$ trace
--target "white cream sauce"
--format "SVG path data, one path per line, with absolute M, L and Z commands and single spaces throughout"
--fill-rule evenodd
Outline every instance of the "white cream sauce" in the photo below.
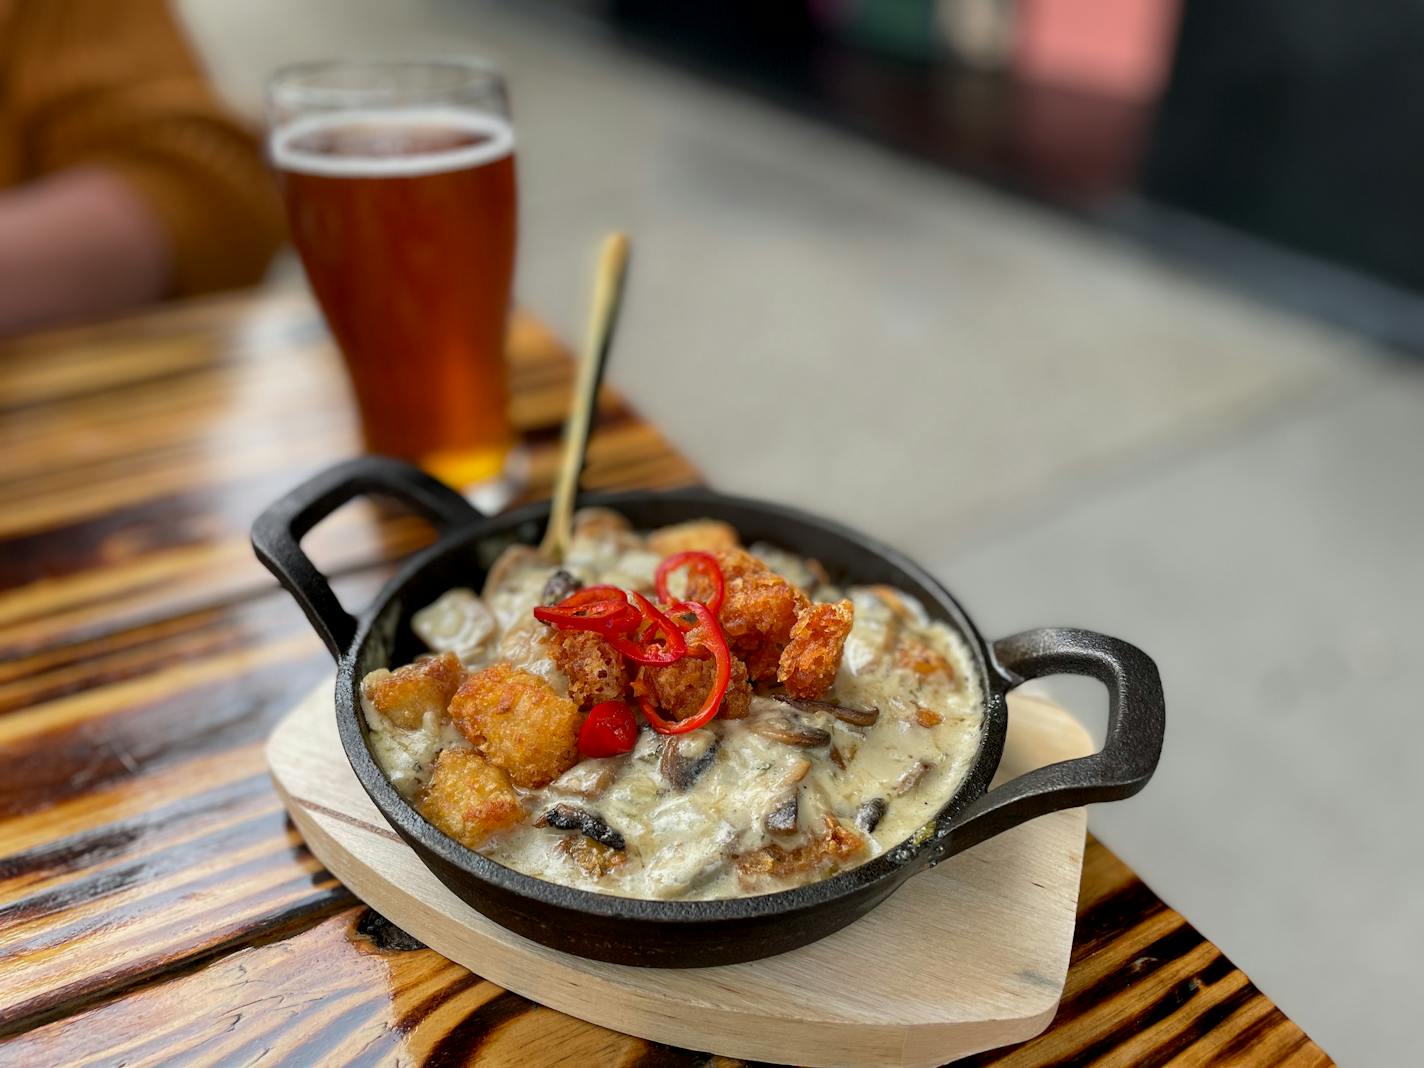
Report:
M 480 852 L 520 872 L 581 889 L 639 898 L 717 898 L 769 892 L 827 876 L 825 869 L 740 884 L 735 858 L 773 843 L 791 851 L 821 831 L 828 815 L 865 836 L 866 846 L 849 863 L 858 865 L 920 833 L 962 782 L 977 754 L 982 714 L 972 658 L 960 638 L 907 594 L 877 588 L 807 589 L 816 601 L 850 596 L 856 612 L 837 677 L 825 700 L 858 708 L 877 707 L 880 717 L 868 728 L 846 724 L 828 712 L 804 712 L 758 695 L 743 721 L 718 720 L 678 740 L 685 767 L 715 744 L 716 751 L 686 789 L 675 788 L 662 769 L 665 738 L 644 727 L 632 753 L 582 762 L 543 790 L 522 791 L 531 820 L 481 845 Z M 452 590 L 413 617 L 414 632 L 434 651 L 454 650 L 471 671 L 504 660 L 545 678 L 562 694 L 568 685 L 542 646 L 546 629 L 531 614 L 553 569 L 527 555 L 492 573 L 498 584 L 477 598 L 472 590 Z M 373 752 L 395 786 L 409 799 L 417 797 L 441 748 L 466 744 L 444 716 L 413 731 L 400 730 L 366 705 Z M 634 534 L 576 536 L 563 566 L 584 584 L 610 583 L 650 593 L 657 559 Z M 626 861 L 601 875 L 588 873 L 571 859 L 564 840 L 578 832 L 535 826 L 533 819 L 561 801 L 597 815 L 626 839 Z M 796 724 L 829 732 L 830 744 L 804 749 L 762 736 L 756 726 L 789 717 Z M 897 656 L 910 640 L 923 643 L 953 666 L 953 677 L 917 672 Z M 800 584 L 815 581 L 799 558 L 768 551 L 767 564 Z M 796 800 L 795 832 L 771 834 L 766 817 L 793 796 Z M 887 804 L 883 816 L 870 834 L 856 825 L 861 805 L 878 798 Z M 844 769 L 832 761 L 832 748 L 843 758 Z

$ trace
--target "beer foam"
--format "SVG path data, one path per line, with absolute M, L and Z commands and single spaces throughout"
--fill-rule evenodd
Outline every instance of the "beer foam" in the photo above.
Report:
M 481 166 L 512 154 L 516 142 L 512 125 L 501 116 L 455 108 L 403 110 L 354 110 L 305 115 L 275 130 L 271 138 L 272 162 L 280 170 L 329 177 L 371 178 L 376 177 L 414 177 Z M 310 135 L 361 126 L 432 128 L 477 134 L 484 138 L 480 143 L 449 149 L 398 155 L 339 155 L 299 148 L 297 142 Z

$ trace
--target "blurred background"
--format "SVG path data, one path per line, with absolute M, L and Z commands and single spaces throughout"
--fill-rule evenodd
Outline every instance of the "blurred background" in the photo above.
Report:
M 518 300 L 570 338 L 578 336 L 592 248 L 610 227 L 630 231 L 638 251 L 611 379 L 722 490 L 790 501 L 850 523 L 917 556 L 955 591 L 991 637 L 1043 623 L 1080 625 L 1128 637 L 1159 659 L 1172 714 L 1158 778 L 1139 799 L 1093 812 L 1093 828 L 1342 1063 L 1391 1065 L 1410 1062 L 1424 913 L 1420 908 L 1424 659 L 1415 636 L 1424 578 L 1424 8 L 1413 0 L 1181 0 L 576 0 L 376 2 L 372 0 L 179 0 L 174 5 L 219 93 L 257 123 L 267 76 L 282 63 L 333 56 L 486 55 L 508 74 L 519 143 Z M 1101 691 L 1054 681 L 1050 691 L 1101 725 Z M 294 254 L 281 252 L 263 285 L 304 285 Z

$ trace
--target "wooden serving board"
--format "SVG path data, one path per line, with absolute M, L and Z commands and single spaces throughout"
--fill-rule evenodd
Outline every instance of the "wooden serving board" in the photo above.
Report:
M 1073 932 L 1086 829 L 1085 809 L 1039 818 L 909 880 L 891 899 L 852 926 L 805 948 L 747 964 L 701 969 L 646 969 L 590 961 L 546 948 L 500 927 L 462 902 L 430 873 L 378 813 L 350 769 L 338 740 L 330 684 L 311 694 L 277 726 L 267 745 L 267 760 L 281 797 L 314 854 L 362 900 L 440 953 L 508 989 L 570 1015 L 652 1040 L 735 1057 L 823 1066 L 930 1065 L 1035 1036 L 1053 1019 L 1062 992 Z M 1093 750 L 1083 726 L 1062 710 L 1039 700 L 1013 696 L 1001 778 Z

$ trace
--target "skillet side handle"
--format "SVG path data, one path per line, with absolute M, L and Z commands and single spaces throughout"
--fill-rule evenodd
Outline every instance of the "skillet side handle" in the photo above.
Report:
M 255 555 L 295 599 L 335 659 L 339 660 L 354 638 L 357 620 L 342 607 L 325 576 L 318 570 L 300 546 L 301 540 L 314 526 L 352 498 L 365 495 L 393 498 L 430 521 L 440 532 L 481 519 L 483 515 L 454 490 L 410 464 L 384 456 L 364 456 L 329 467 L 298 486 L 267 508 L 255 521 L 250 535 Z
M 994 658 L 1014 687 L 1034 678 L 1063 673 L 1093 677 L 1104 683 L 1109 693 L 1109 716 L 1104 747 L 1095 754 L 1038 768 L 991 790 L 959 814 L 946 837 L 937 842 L 930 866 L 1035 817 L 1092 803 L 1122 799 L 1137 793 L 1150 779 L 1158 764 L 1165 732 L 1165 705 L 1158 669 L 1150 657 L 1128 642 L 1087 630 L 1043 627 L 1004 638 L 994 644 Z

